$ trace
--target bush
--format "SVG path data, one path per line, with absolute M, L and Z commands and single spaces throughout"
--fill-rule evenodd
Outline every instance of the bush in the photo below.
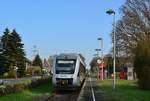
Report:
M 14 71 L 13 69 L 8 72 L 8 77 L 12 78 L 16 78 L 17 77 L 17 73 L 15 69 Z
M 41 75 L 42 72 L 40 67 L 38 66 L 32 66 L 28 68 L 26 72 L 26 74 L 31 75 Z
M 44 84 L 50 82 L 50 78 L 41 78 L 43 79 L 38 79 L 34 80 L 30 81 L 32 80 L 25 81 L 27 82 L 22 82 L 17 84 L 11 85 L 4 85 L 0 86 L 0 96 L 7 95 L 13 93 L 20 92 L 24 90 L 25 89 L 29 89 L 34 88 L 42 84 Z
M 12 93 L 14 93 L 13 86 L 11 85 L 6 85 L 8 86 L 4 86 L 0 87 L 0 96 L 6 95 Z
M 19 92 L 25 89 L 25 85 L 23 84 L 15 84 L 13 87 L 13 88 L 15 92 Z
M 139 87 L 143 89 L 150 90 L 150 61 L 149 63 L 150 59 L 150 40 L 144 40 L 146 41 L 139 42 L 135 51 L 135 55 L 134 62 L 135 70 L 137 74 L 138 81 Z
M 4 78 L 7 78 L 9 74 L 7 73 L 9 72 L 5 72 L 3 75 Z
M 28 87 L 28 88 L 32 88 L 38 86 L 42 84 L 47 83 L 50 81 L 50 78 L 41 78 L 43 79 L 33 80 L 29 86 Z
M 0 96 L 4 94 L 5 92 L 6 86 L 1 85 L 0 88 Z

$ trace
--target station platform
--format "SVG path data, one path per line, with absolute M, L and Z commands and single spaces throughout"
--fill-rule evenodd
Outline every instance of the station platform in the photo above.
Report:
M 87 78 L 85 81 L 85 82 L 80 93 L 77 101 L 104 101 L 103 98 L 102 93 L 104 92 L 99 88 L 101 87 L 96 84 L 100 81 L 95 78 Z

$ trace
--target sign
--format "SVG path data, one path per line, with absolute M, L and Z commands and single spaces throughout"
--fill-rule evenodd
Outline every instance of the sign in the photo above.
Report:
M 99 59 L 97 61 L 98 64 L 101 64 L 102 61 Z
M 75 62 L 73 61 L 68 61 L 60 60 L 56 63 L 63 64 L 73 64 Z

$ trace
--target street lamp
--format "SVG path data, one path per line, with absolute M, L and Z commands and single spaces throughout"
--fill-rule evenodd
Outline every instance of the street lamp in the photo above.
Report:
M 102 38 L 99 38 L 97 39 L 101 41 L 101 57 L 102 61 L 101 59 L 102 63 L 102 76 L 101 74 L 102 77 L 101 77 L 103 81 L 103 40 Z
M 116 62 L 116 41 L 115 28 L 115 11 L 111 9 L 110 9 L 106 11 L 107 14 L 112 15 L 113 15 L 113 58 L 114 56 L 113 63 L 113 89 L 115 89 L 116 79 L 116 75 L 115 71 L 116 67 L 115 69 L 116 64 L 115 60 Z

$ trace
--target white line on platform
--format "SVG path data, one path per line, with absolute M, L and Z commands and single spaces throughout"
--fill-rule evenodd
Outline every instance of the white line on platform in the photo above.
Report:
M 93 88 L 91 80 L 91 76 L 90 79 L 90 81 L 92 93 L 93 101 L 95 101 L 95 97 Z

